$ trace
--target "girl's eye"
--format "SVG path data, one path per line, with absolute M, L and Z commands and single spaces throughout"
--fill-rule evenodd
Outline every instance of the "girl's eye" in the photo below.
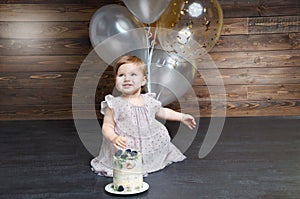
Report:
M 133 76 L 134 76 L 138 75 L 135 73 L 130 74 Z
M 124 76 L 124 74 L 119 74 L 118 77 L 120 77 Z

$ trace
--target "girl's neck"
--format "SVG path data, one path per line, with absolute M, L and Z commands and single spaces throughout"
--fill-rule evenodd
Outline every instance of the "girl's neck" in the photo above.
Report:
M 132 95 L 126 95 L 122 94 L 121 97 L 125 98 L 128 102 L 136 106 L 142 106 L 144 103 L 142 95 L 139 93 L 138 94 Z
M 139 92 L 132 94 L 123 94 L 125 93 L 121 94 L 122 97 L 127 98 L 135 99 L 136 98 L 140 98 L 141 97 L 141 93 Z

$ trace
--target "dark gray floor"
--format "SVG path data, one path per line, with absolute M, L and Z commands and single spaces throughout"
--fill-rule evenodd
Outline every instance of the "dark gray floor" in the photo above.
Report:
M 198 159 L 198 153 L 209 122 L 208 118 L 201 119 L 199 132 L 192 145 L 185 154 L 188 158 L 184 162 L 173 164 L 159 172 L 151 174 L 144 180 L 151 186 L 148 191 L 138 195 L 129 198 L 169 199 L 197 199 L 205 198 L 219 199 L 272 198 L 284 199 L 291 198 L 300 199 L 300 118 L 257 117 L 255 118 L 228 118 L 219 141 L 211 153 L 203 159 Z M 68 198 L 72 199 L 119 198 L 119 196 L 111 195 L 105 192 L 104 187 L 113 179 L 98 176 L 90 171 L 89 162 L 92 157 L 83 146 L 76 132 L 73 121 L 1 121 L 0 126 L 0 150 L 1 154 L 0 177 L 0 197 L 5 199 L 12 198 Z M 176 123 L 167 123 L 169 130 L 176 131 Z

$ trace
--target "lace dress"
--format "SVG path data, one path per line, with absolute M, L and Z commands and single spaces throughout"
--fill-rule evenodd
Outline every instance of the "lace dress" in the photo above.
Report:
M 115 130 L 116 134 L 126 137 L 127 148 L 141 152 L 143 157 L 143 166 L 144 174 L 157 171 L 162 169 L 169 164 L 183 160 L 186 158 L 175 145 L 171 143 L 169 134 L 165 126 L 160 122 L 155 119 L 155 114 L 161 108 L 161 103 L 155 99 L 155 93 L 147 93 L 142 95 L 145 103 L 141 106 L 133 105 L 128 100 L 121 97 L 115 97 L 111 95 L 105 96 L 105 101 L 101 102 L 101 113 L 104 114 L 107 107 L 109 107 L 113 110 L 115 123 L 116 123 Z M 113 173 L 112 172 L 113 167 L 112 163 L 114 154 L 118 149 L 103 136 L 103 139 L 99 155 L 93 159 L 91 161 L 92 170 L 100 175 L 112 177 Z

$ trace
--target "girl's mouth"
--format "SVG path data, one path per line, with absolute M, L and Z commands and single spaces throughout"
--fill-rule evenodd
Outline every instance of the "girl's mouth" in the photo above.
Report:
M 128 87 L 132 86 L 132 84 L 123 84 L 123 87 Z

